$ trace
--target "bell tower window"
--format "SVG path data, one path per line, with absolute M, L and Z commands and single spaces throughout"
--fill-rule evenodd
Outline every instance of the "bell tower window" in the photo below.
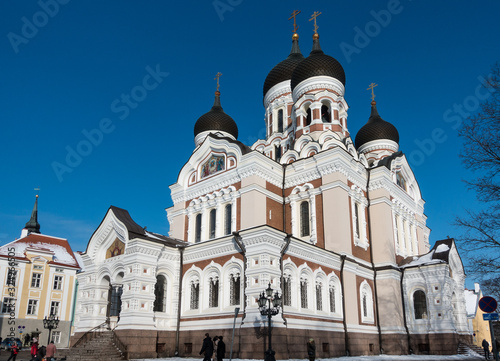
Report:
M 331 113 L 329 107 L 326 105 L 322 105 L 321 108 L 321 118 L 323 123 L 330 123 L 331 121 Z
M 312 112 L 310 108 L 308 108 L 306 112 L 306 122 L 305 126 L 307 126 L 311 125 L 312 121 Z
M 277 131 L 281 133 L 283 132 L 283 109 L 279 109 L 281 110 L 278 110 L 278 116 Z

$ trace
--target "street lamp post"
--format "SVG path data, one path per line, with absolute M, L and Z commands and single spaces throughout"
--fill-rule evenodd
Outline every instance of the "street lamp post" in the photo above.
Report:
M 280 311 L 281 304 L 282 300 L 277 291 L 275 293 L 273 297 L 273 290 L 269 282 L 268 288 L 262 292 L 258 301 L 260 313 L 264 316 L 267 315 L 268 319 L 268 349 L 265 354 L 265 361 L 275 361 L 275 353 L 272 349 L 271 338 L 271 320 L 272 316 L 277 315 Z
M 47 319 L 47 315 L 43 320 L 43 322 L 44 328 L 49 330 L 49 334 L 47 344 L 47 346 L 50 342 L 50 338 L 52 329 L 56 329 L 58 326 L 59 321 L 58 317 L 56 318 L 52 313 Z

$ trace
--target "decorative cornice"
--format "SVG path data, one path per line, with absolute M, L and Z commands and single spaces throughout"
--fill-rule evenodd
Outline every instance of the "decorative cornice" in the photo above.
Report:
M 294 89 L 292 94 L 293 100 L 296 103 L 302 95 L 310 91 L 317 89 L 327 89 L 332 91 L 341 96 L 343 96 L 345 92 L 345 88 L 343 84 L 338 80 L 332 77 L 326 76 L 315 76 L 307 79 L 298 84 Z
M 277 98 L 285 94 L 290 93 L 291 93 L 291 89 L 290 80 L 285 80 L 273 86 L 266 94 L 264 98 L 264 107 L 267 109 L 270 103 L 276 99 Z

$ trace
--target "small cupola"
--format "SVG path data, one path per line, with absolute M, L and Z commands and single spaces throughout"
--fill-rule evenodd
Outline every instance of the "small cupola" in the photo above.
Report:
M 238 128 L 235 121 L 223 111 L 220 100 L 219 83 L 220 72 L 217 75 L 217 89 L 215 93 L 215 99 L 211 110 L 200 117 L 195 124 L 194 130 L 195 142 L 196 146 L 200 145 L 209 133 L 215 134 L 219 133 L 221 136 L 230 138 L 236 140 L 238 136 Z
M 367 123 L 357 132 L 355 139 L 355 146 L 359 153 L 367 154 L 367 158 L 370 158 L 367 153 L 373 153 L 372 158 L 380 159 L 386 156 L 398 151 L 399 147 L 399 133 L 394 125 L 382 119 L 378 112 L 375 101 L 373 96 L 371 104 L 371 114 Z

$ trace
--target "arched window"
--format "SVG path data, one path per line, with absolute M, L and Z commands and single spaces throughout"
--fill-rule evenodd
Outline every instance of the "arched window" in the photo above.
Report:
M 201 226 L 202 216 L 201 214 L 197 214 L 195 220 L 195 242 L 197 243 L 201 241 Z
M 191 282 L 190 309 L 193 310 L 198 309 L 199 307 L 199 283 L 197 282 Z
M 216 210 L 214 209 L 213 208 L 210 212 L 210 227 L 209 232 L 210 239 L 215 238 L 216 226 Z
M 302 279 L 300 285 L 301 304 L 301 308 L 308 308 L 307 291 L 307 280 Z
M 237 275 L 231 275 L 230 280 L 230 304 L 231 306 L 236 305 L 240 305 L 240 278 L 239 274 L 235 274 Z
M 330 312 L 335 313 L 337 312 L 336 297 L 336 289 L 335 285 L 330 285 L 329 290 L 330 309 Z
M 414 305 L 415 319 L 426 319 L 427 317 L 427 310 L 426 297 L 425 292 L 421 290 L 418 290 L 414 292 L 413 297 Z
M 278 110 L 278 132 L 283 132 L 283 109 L 279 109 L 281 110 Z
M 300 205 L 300 231 L 301 237 L 309 236 L 310 234 L 310 217 L 309 206 L 309 202 L 305 201 L 303 201 Z
M 318 311 L 322 311 L 323 307 L 322 306 L 322 286 L 321 282 L 317 282 L 316 285 L 316 308 Z
M 156 312 L 166 312 L 166 279 L 163 275 L 159 275 L 156 277 L 155 292 L 155 298 L 153 311 Z
M 331 113 L 329 107 L 326 105 L 322 105 L 321 108 L 321 118 L 323 123 L 330 123 L 331 121 Z
M 229 204 L 225 206 L 225 235 L 229 235 L 231 232 L 231 228 L 232 210 L 232 206 L 233 205 Z
M 398 171 L 396 175 L 396 181 L 398 186 L 399 186 L 406 191 L 407 190 L 406 181 L 403 175 L 402 176 L 402 172 Z
M 310 108 L 308 108 L 306 112 L 307 116 L 306 117 L 306 122 L 305 126 L 307 126 L 311 125 L 312 121 L 312 112 Z
M 374 322 L 373 301 L 372 291 L 367 281 L 363 281 L 360 287 L 360 295 L 361 301 L 360 299 L 361 309 L 361 316 L 362 322 Z
M 218 307 L 219 293 L 219 281 L 218 277 L 216 277 L 210 279 L 209 292 L 209 307 Z
M 280 161 L 282 154 L 282 150 L 280 145 L 276 145 L 275 148 L 275 159 L 278 163 Z
M 283 299 L 283 304 L 286 306 L 291 306 L 291 278 L 289 275 L 284 277 Z

